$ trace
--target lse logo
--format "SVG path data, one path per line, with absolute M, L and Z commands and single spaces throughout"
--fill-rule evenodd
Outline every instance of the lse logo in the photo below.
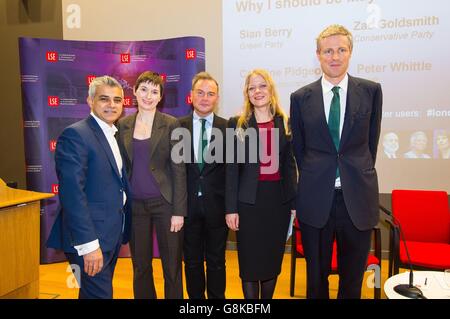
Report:
M 55 107 L 59 106 L 59 97 L 57 96 L 48 96 L 48 105 L 51 107 Z
M 47 51 L 46 54 L 46 60 L 49 62 L 57 62 L 58 58 L 58 53 L 55 51 Z
M 125 54 L 120 54 L 120 62 L 123 63 L 130 63 L 130 53 L 123 53 Z
M 49 143 L 49 148 L 51 152 L 54 152 L 56 150 L 56 146 L 57 142 L 56 140 L 50 140 Z
M 196 58 L 196 50 L 194 49 L 187 49 L 185 52 L 185 56 L 186 60 L 192 60 Z
M 59 193 L 59 184 L 52 184 L 52 190 L 51 190 L 54 195 L 55 193 L 55 195 Z
M 123 106 L 126 107 L 131 107 L 132 105 L 132 98 L 128 96 L 126 96 L 125 98 L 124 96 L 123 102 Z
M 87 85 L 89 86 L 91 83 L 96 77 L 95 75 L 88 75 L 86 78 Z
M 167 76 L 167 74 L 163 73 L 158 75 L 162 78 L 163 82 L 166 82 Z
M 186 102 L 186 104 L 191 105 L 192 103 L 192 98 L 190 94 L 188 95 L 187 95 L 185 100 Z

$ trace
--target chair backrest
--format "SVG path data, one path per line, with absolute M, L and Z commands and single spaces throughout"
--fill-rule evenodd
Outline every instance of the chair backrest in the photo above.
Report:
M 302 244 L 301 233 L 298 229 L 294 231 L 296 237 L 296 241 L 297 245 Z M 299 224 L 297 218 L 295 218 L 294 221 L 295 226 L 298 228 L 299 228 Z
M 392 190 L 392 213 L 400 223 L 406 240 L 411 241 L 450 243 L 450 215 L 448 203 L 448 194 L 444 191 L 408 190 Z

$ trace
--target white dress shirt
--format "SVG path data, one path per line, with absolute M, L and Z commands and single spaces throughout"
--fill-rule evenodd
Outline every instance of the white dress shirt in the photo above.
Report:
M 200 117 L 194 110 L 193 115 L 193 137 L 194 155 L 197 163 L 198 162 L 199 146 L 199 142 L 201 130 L 201 123 L 200 119 L 204 119 L 206 120 L 205 124 L 205 128 L 207 136 L 207 147 L 209 146 L 209 142 L 211 138 L 212 130 L 212 126 L 214 117 L 214 113 L 212 111 L 208 116 L 204 117 Z M 198 196 L 202 196 L 202 191 L 198 191 Z
M 200 133 L 201 131 L 201 123 L 200 119 L 204 119 L 206 120 L 205 124 L 205 128 L 207 136 L 207 146 L 208 148 L 211 137 L 213 121 L 214 119 L 214 114 L 213 112 L 209 114 L 209 115 L 205 117 L 200 117 L 194 110 L 193 115 L 193 137 L 194 155 L 197 160 L 198 158 Z
M 326 80 L 324 76 L 322 76 L 321 82 L 323 95 L 324 107 L 325 114 L 327 123 L 328 123 L 331 103 L 333 96 L 332 88 L 335 86 L 340 86 L 339 92 L 340 102 L 340 123 L 339 132 L 341 137 L 342 133 L 344 121 L 346 108 L 346 103 L 348 88 L 348 75 L 347 73 L 339 84 L 335 85 Z M 340 188 L 341 184 L 340 177 L 337 177 L 335 183 L 335 188 Z
M 122 178 L 122 168 L 123 164 L 122 159 L 118 145 L 116 140 L 114 136 L 118 129 L 113 125 L 111 126 L 99 118 L 91 111 L 91 115 L 96 121 L 102 130 L 111 148 L 120 175 Z M 73 246 L 77 251 L 79 256 L 87 254 L 94 251 L 100 247 L 98 239 L 94 239 L 96 240 L 81 245 Z M 123 191 L 123 202 L 125 205 L 126 199 L 126 195 Z

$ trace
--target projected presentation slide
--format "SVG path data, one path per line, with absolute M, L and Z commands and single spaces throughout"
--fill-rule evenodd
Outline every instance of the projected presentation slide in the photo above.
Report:
M 330 24 L 342 24 L 352 32 L 354 45 L 349 71 L 350 75 L 380 82 L 383 90 L 383 117 L 377 164 L 381 192 L 389 192 L 395 188 L 410 188 L 445 189 L 450 192 L 450 147 L 449 143 L 450 121 L 450 98 L 449 92 L 450 74 L 450 2 L 445 0 L 260 0 L 232 0 L 223 2 L 223 41 L 224 75 L 222 99 L 222 112 L 226 117 L 238 114 L 243 104 L 242 84 L 247 73 L 254 68 L 264 68 L 270 72 L 278 88 L 283 108 L 289 113 L 290 94 L 299 88 L 319 79 L 322 73 L 316 55 L 316 39 L 319 33 Z

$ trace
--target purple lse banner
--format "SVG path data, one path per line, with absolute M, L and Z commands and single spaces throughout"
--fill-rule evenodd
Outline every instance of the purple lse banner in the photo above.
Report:
M 205 70 L 205 40 L 200 37 L 183 37 L 170 39 L 149 41 L 115 42 L 73 41 L 27 38 L 19 38 L 23 109 L 27 189 L 33 191 L 58 193 L 58 184 L 54 164 L 54 152 L 57 138 L 65 127 L 87 116 L 90 111 L 86 101 L 90 81 L 97 76 L 110 75 L 117 79 L 124 88 L 124 116 L 136 112 L 133 85 L 139 74 L 147 70 L 158 72 L 165 80 L 164 95 L 160 110 L 177 117 L 191 113 L 190 98 L 191 79 L 197 73 Z M 45 244 L 54 221 L 58 205 L 58 196 L 42 202 L 41 211 L 41 263 L 49 263 L 65 260 L 63 252 L 46 248 Z M 128 246 L 122 246 L 121 256 L 129 256 Z M 154 255 L 159 255 L 155 236 Z

